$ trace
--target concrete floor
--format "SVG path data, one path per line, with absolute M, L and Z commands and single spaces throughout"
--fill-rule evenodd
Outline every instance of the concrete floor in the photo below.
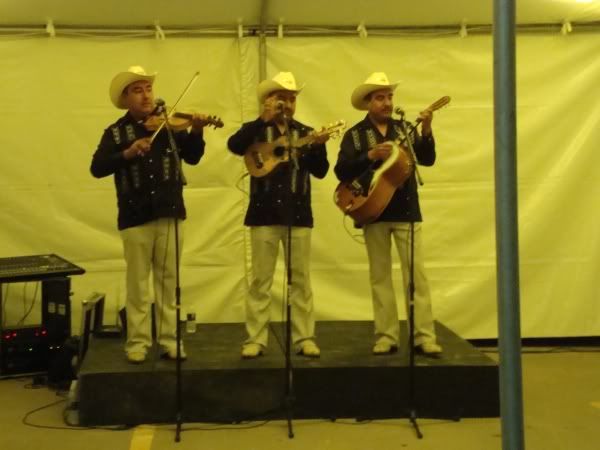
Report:
M 205 424 L 185 424 L 180 443 L 174 443 L 174 425 L 147 426 L 121 431 L 78 429 L 73 430 L 39 428 L 23 423 L 24 416 L 31 411 L 61 400 L 57 393 L 46 388 L 31 389 L 31 378 L 0 380 L 0 450 L 38 449 L 75 450 L 126 450 L 202 449 L 213 450 L 283 450 L 287 449 L 338 450 L 434 449 L 439 450 L 494 450 L 502 448 L 500 419 L 466 419 L 456 422 L 423 419 L 418 421 L 425 438 L 418 440 L 410 423 L 405 419 L 384 420 L 358 424 L 350 420 L 335 422 L 313 420 L 292 422 L 296 438 L 288 439 L 286 421 L 228 426 L 217 426 Z M 532 450 L 597 450 L 600 446 L 600 350 L 587 348 L 576 351 L 525 351 L 523 355 L 523 378 L 526 448 Z M 28 415 L 27 422 L 40 426 L 65 427 L 62 417 L 65 401 Z

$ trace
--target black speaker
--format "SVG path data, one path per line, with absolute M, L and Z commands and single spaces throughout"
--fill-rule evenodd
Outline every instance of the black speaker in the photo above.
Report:
M 71 280 L 67 277 L 53 278 L 42 281 L 42 324 L 48 331 L 49 335 L 53 340 L 64 341 L 71 336 L 71 317 L 70 286 Z
M 79 337 L 75 336 L 67 339 L 49 362 L 48 367 L 48 385 L 56 389 L 65 390 L 69 389 L 72 380 L 77 379 L 76 370 L 78 366 L 78 355 L 80 342 Z

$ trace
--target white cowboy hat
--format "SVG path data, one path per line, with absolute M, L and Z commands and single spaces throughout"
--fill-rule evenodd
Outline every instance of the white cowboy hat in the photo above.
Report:
M 390 83 L 385 72 L 374 72 L 364 82 L 354 89 L 351 98 L 351 102 L 354 107 L 359 110 L 368 110 L 368 101 L 365 97 L 372 92 L 377 90 L 389 88 L 393 91 L 400 82 Z
M 148 81 L 153 84 L 156 74 L 157 73 L 147 74 L 142 66 L 132 66 L 127 69 L 127 71 L 118 73 L 112 80 L 110 84 L 109 93 L 110 98 L 115 107 L 122 109 L 127 109 L 127 107 L 123 101 L 123 90 L 130 84 L 137 81 L 144 80 Z
M 257 88 L 257 96 L 260 104 L 262 104 L 267 97 L 273 92 L 280 90 L 284 90 L 298 93 L 304 88 L 304 83 L 298 88 L 294 75 L 290 72 L 280 72 L 270 80 L 264 80 L 260 82 Z

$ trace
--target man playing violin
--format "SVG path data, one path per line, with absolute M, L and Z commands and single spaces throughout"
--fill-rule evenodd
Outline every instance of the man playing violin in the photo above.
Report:
M 267 346 L 270 315 L 270 294 L 280 243 L 282 243 L 287 256 L 287 226 L 291 225 L 291 265 L 292 281 L 289 300 L 292 312 L 292 341 L 296 352 L 307 357 L 319 357 L 320 350 L 315 341 L 315 326 L 309 268 L 311 232 L 313 226 L 310 175 L 320 178 L 325 177 L 329 167 L 325 145 L 328 135 L 317 135 L 310 147 L 294 150 L 289 162 L 282 164 L 265 177 L 251 177 L 249 203 L 244 224 L 250 227 L 252 253 L 252 280 L 246 296 L 246 329 L 248 336 L 242 348 L 242 358 L 255 358 L 262 354 Z M 261 115 L 255 120 L 244 124 L 228 141 L 228 147 L 235 154 L 243 156 L 250 146 L 259 142 L 268 143 L 273 142 L 282 136 L 287 135 L 286 122 L 293 141 L 305 136 L 313 130 L 293 119 L 296 106 L 296 99 L 303 86 L 298 87 L 292 72 L 281 72 L 270 80 L 263 80 L 258 87 L 258 99 L 263 108 Z M 279 151 L 288 151 L 280 146 Z
M 172 133 L 177 149 L 172 146 L 166 129 L 161 130 L 152 141 L 152 132 L 145 127 L 144 122 L 155 110 L 153 85 L 156 74 L 147 74 L 142 67 L 132 66 L 127 71 L 119 73 L 111 80 L 109 95 L 114 106 L 127 111 L 125 115 L 105 129 L 91 164 L 91 174 L 98 179 L 113 174 L 116 189 L 118 208 L 118 227 L 122 239 L 127 269 L 126 273 L 127 289 L 126 299 L 127 321 L 127 336 L 125 350 L 129 363 L 141 363 L 145 361 L 148 349 L 152 346 L 151 321 L 151 303 L 155 301 L 157 316 L 157 339 L 163 358 L 172 359 L 177 358 L 175 299 L 176 276 L 175 219 L 184 220 L 186 215 L 182 192 L 185 181 L 181 165 L 182 160 L 191 165 L 197 165 L 204 153 L 203 127 L 207 124 L 206 116 L 194 115 L 190 121 L 191 129 Z M 149 282 L 151 270 L 153 275 L 154 298 L 150 295 Z M 179 248 L 181 248 L 183 232 L 179 231 Z M 180 347 L 180 357 L 187 358 L 184 350 Z
M 391 240 L 393 236 L 401 260 L 404 292 L 407 307 L 410 261 L 410 222 L 414 223 L 414 264 L 415 346 L 426 355 L 437 355 L 443 350 L 436 342 L 429 286 L 424 270 L 423 253 L 421 242 L 421 216 L 415 175 L 413 171 L 407 181 L 395 191 L 386 207 L 374 221 L 364 225 L 363 230 L 369 263 L 375 330 L 374 354 L 388 354 L 397 351 L 399 340 L 399 325 L 397 307 L 392 278 Z M 340 181 L 347 182 L 359 177 L 372 168 L 377 168 L 392 155 L 393 146 L 391 142 L 404 135 L 401 121 L 392 119 L 393 105 L 393 94 L 397 84 L 390 84 L 385 73 L 377 72 L 370 75 L 367 80 L 353 91 L 351 102 L 355 109 L 368 111 L 366 117 L 345 133 L 334 171 Z M 436 156 L 435 145 L 431 129 L 432 111 L 426 110 L 421 113 L 422 136 L 415 131 L 411 140 L 419 164 L 430 166 L 434 164 Z

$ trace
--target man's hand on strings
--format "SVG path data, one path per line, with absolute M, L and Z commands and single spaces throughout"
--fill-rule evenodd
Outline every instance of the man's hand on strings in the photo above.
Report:
M 378 144 L 374 147 L 368 151 L 368 158 L 374 161 L 379 160 L 384 161 L 391 155 L 392 151 L 392 145 L 383 143 L 382 144 Z
M 330 135 L 329 134 L 325 132 L 325 127 L 324 127 L 319 131 L 315 131 L 313 135 L 314 137 L 314 143 L 318 144 L 322 144 L 326 142 L 330 139 Z

